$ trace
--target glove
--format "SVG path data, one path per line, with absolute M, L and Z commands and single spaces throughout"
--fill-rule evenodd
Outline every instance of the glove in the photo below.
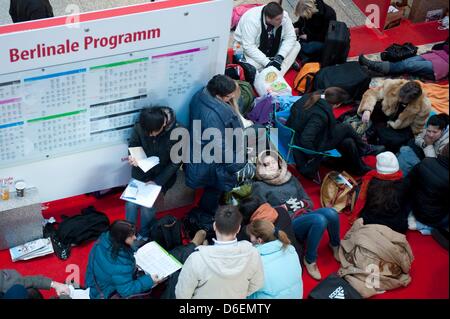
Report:
M 266 68 L 270 66 L 274 66 L 276 68 L 281 71 L 281 65 L 284 59 L 284 57 L 280 55 L 276 55 L 275 57 L 269 59 L 271 60 L 266 66 Z

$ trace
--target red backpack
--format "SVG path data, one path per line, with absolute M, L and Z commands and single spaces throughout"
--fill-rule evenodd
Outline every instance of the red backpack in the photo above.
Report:
M 231 26 L 231 30 L 234 30 L 237 26 L 241 17 L 243 16 L 245 12 L 254 7 L 260 6 L 263 4 L 243 4 L 233 8 L 232 15 Z

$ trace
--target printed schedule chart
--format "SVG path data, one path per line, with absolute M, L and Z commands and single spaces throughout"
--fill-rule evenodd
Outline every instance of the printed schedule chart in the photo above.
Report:
M 213 38 L 193 42 L 148 50 L 53 66 L 10 74 L 0 76 L 0 167 L 30 161 L 40 160 L 53 157 L 122 143 L 126 143 L 143 107 L 154 105 L 166 105 L 174 108 L 177 113 L 186 113 L 191 96 L 210 78 L 215 66 L 212 61 L 217 49 Z M 206 64 L 202 61 L 211 61 Z

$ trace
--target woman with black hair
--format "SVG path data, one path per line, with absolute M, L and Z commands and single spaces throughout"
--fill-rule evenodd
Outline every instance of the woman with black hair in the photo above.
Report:
M 337 148 L 338 151 L 342 153 L 342 160 L 340 161 L 348 172 L 358 175 L 363 175 L 371 169 L 362 161 L 361 157 L 365 155 L 377 153 L 385 149 L 381 147 L 374 147 L 366 144 L 358 135 L 350 125 L 342 123 L 338 124 L 333 113 L 333 108 L 340 106 L 342 102 L 348 100 L 349 96 L 345 90 L 337 87 L 331 87 L 323 91 L 317 91 L 313 93 L 304 95 L 301 99 L 294 103 L 291 110 L 291 114 L 286 125 L 295 130 L 295 134 L 294 141 L 296 145 L 312 151 L 321 152 Z M 294 158 L 299 172 L 306 177 L 314 179 L 319 167 L 322 156 L 316 155 L 310 155 L 296 149 L 294 152 Z
M 90 252 L 86 275 L 86 287 L 90 288 L 90 299 L 109 299 L 114 293 L 118 293 L 123 298 L 149 291 L 155 283 L 159 283 L 157 275 L 143 275 L 136 278 L 136 263 L 132 246 L 136 238 L 135 226 L 130 222 L 123 220 L 117 220 L 111 226 L 109 232 L 103 233 Z
M 176 175 L 181 163 L 174 163 L 170 156 L 171 147 L 178 141 L 170 138 L 172 131 L 176 129 L 179 125 L 176 120 L 175 112 L 171 108 L 162 106 L 155 106 L 142 109 L 139 120 L 135 125 L 129 141 L 129 147 L 142 147 L 147 157 L 155 156 L 159 158 L 159 163 L 145 173 L 139 166 L 136 159 L 129 155 L 129 163 L 132 167 L 132 178 L 145 183 L 150 183 L 162 186 L 162 194 L 166 193 L 168 189 L 172 187 L 176 180 Z M 126 211 L 126 219 L 136 225 L 138 218 L 138 211 L 140 211 L 140 228 L 138 232 L 138 238 L 137 247 L 149 240 L 150 230 L 152 226 L 156 221 L 155 216 L 156 212 L 155 208 L 149 208 L 127 201 L 125 205 Z

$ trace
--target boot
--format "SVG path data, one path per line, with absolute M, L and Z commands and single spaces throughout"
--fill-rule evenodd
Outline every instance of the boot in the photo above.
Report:
M 303 261 L 307 271 L 313 279 L 317 280 L 321 280 L 321 274 L 319 270 L 316 262 L 310 263 L 309 264 L 306 260 L 306 258 L 304 258 Z
M 384 75 L 388 75 L 390 67 L 389 62 L 384 62 L 386 61 L 380 62 L 376 61 L 372 61 L 364 57 L 364 55 L 360 55 L 358 60 L 360 64 L 365 66 L 371 70 L 379 73 Z

